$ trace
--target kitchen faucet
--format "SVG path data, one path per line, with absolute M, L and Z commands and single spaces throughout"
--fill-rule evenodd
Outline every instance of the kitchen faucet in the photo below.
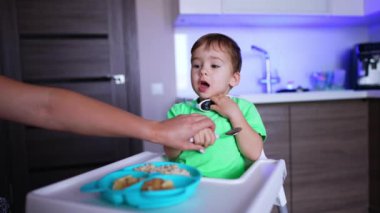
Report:
M 269 53 L 265 50 L 261 48 L 254 45 L 251 45 L 251 49 L 259 52 L 262 54 L 263 54 L 265 61 L 265 77 L 264 77 L 258 81 L 260 82 L 258 83 L 265 84 L 266 88 L 266 93 L 272 93 L 272 84 L 277 83 L 280 81 L 279 77 L 273 78 L 271 75 L 271 67 Z

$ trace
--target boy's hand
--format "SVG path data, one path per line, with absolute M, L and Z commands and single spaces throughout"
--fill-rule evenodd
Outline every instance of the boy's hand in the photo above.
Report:
M 209 128 L 207 128 L 199 131 L 193 138 L 194 145 L 195 144 L 200 145 L 206 148 L 214 143 L 216 139 L 216 137 L 213 130 Z
M 213 121 L 205 116 L 198 114 L 192 114 L 188 115 L 180 115 L 174 118 L 160 122 L 155 125 L 156 129 L 153 133 L 159 140 L 154 142 L 179 150 L 198 150 L 202 149 L 202 146 L 190 143 L 189 142 L 190 138 L 194 137 L 199 131 L 205 130 L 209 130 L 213 132 L 215 128 Z
M 211 97 L 211 99 L 214 103 L 215 104 L 211 105 L 211 109 L 217 112 L 221 115 L 229 119 L 235 116 L 237 116 L 241 114 L 240 110 L 238 106 L 229 96 L 223 95 L 217 95 L 213 97 Z

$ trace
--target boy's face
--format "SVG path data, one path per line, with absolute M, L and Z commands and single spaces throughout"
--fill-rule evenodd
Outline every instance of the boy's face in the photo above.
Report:
M 201 99 L 205 99 L 210 98 L 216 95 L 223 94 L 227 95 L 230 89 L 238 84 L 240 79 L 240 73 L 233 70 L 233 66 L 231 60 L 231 58 L 227 51 L 223 49 L 216 45 L 212 45 L 208 48 L 205 48 L 205 45 L 202 45 L 193 52 L 191 62 L 191 76 L 192 86 L 194 90 Z

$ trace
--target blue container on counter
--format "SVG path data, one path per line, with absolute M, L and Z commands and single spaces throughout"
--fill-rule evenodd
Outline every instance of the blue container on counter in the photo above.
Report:
M 321 72 L 315 72 L 311 73 L 310 77 L 310 81 L 313 89 L 316 90 L 341 90 L 345 88 L 346 76 L 346 71 L 341 69 L 336 70 Z

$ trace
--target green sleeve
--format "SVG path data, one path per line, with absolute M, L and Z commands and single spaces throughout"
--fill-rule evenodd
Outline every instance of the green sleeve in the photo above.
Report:
M 192 104 L 192 102 L 180 102 L 182 103 L 177 103 L 172 106 L 169 110 L 167 114 L 167 118 L 170 119 L 178 116 L 184 114 L 191 114 Z
M 173 107 L 171 107 L 167 113 L 167 118 L 170 119 L 174 117 L 176 117 L 175 109 L 174 105 Z

